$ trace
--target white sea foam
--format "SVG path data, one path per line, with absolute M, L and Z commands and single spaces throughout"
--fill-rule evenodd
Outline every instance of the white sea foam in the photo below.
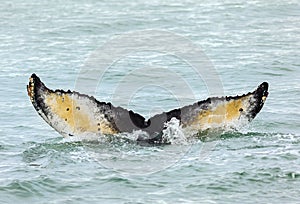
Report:
M 183 130 L 179 120 L 175 118 L 172 118 L 169 122 L 165 123 L 165 128 L 163 131 L 162 140 L 167 143 L 176 144 L 186 144 L 188 143 L 187 138 Z

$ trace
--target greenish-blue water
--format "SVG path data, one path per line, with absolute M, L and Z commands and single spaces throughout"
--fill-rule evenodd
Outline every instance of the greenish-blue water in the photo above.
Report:
M 1 3 L 0 10 L 0 108 L 0 203 L 258 203 L 300 203 L 300 198 L 300 104 L 300 1 L 292 1 L 165 1 L 86 1 L 28 1 L 15 0 Z M 254 90 L 257 85 L 263 81 L 268 81 L 270 85 L 269 96 L 262 110 L 252 123 L 238 132 L 220 133 L 210 133 L 215 139 L 204 141 L 199 140 L 196 144 L 179 144 L 162 147 L 147 147 L 121 142 L 103 143 L 86 143 L 66 141 L 37 115 L 28 98 L 25 86 L 31 73 L 36 72 L 50 88 L 73 89 L 79 74 L 88 56 L 111 38 L 125 33 L 145 29 L 166 30 L 185 37 L 201 48 L 211 61 L 218 73 L 226 95 L 242 94 Z M 128 107 L 146 115 L 158 111 L 176 108 L 178 104 L 167 90 L 144 88 L 132 97 L 132 102 Z M 150 53 L 151 56 L 137 56 L 119 61 L 114 67 L 146 65 L 181 68 L 181 72 L 185 73 L 184 64 Z M 125 68 L 118 72 L 108 71 L 108 77 L 102 84 L 106 89 L 96 91 L 95 96 L 98 100 L 111 101 L 110 91 L 120 77 L 128 75 Z M 199 101 L 209 96 L 203 82 L 186 71 L 187 79 Z M 142 80 L 148 79 L 152 74 L 144 73 Z M 183 94 L 186 90 L 182 87 L 177 87 Z M 115 95 L 114 101 L 118 104 L 118 99 Z M 176 84 L 174 80 L 168 84 Z M 193 98 L 185 100 L 193 102 Z M 132 169 L 139 173 L 134 174 Z

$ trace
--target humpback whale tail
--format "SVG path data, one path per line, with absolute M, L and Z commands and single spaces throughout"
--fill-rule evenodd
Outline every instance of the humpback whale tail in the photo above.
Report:
M 268 95 L 268 83 L 264 82 L 258 86 L 256 90 L 240 96 L 212 97 L 181 108 L 155 115 L 147 120 L 139 114 L 121 107 L 115 107 L 110 103 L 100 102 L 93 97 L 73 91 L 54 90 L 48 89 L 36 74 L 32 74 L 30 78 L 27 87 L 28 94 L 33 105 L 38 113 L 48 124 L 65 137 L 81 136 L 86 134 L 103 135 L 113 134 L 125 132 L 132 132 L 138 130 L 144 131 L 150 135 L 159 135 L 164 129 L 167 122 L 174 118 L 180 121 L 180 125 L 185 128 L 197 131 L 222 127 L 242 121 L 252 121 L 262 108 Z M 151 139 L 140 139 L 150 142 L 161 142 L 155 137 Z

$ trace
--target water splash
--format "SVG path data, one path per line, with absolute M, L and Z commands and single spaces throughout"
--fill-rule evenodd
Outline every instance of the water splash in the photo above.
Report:
M 188 143 L 188 138 L 183 129 L 181 125 L 179 120 L 175 118 L 172 118 L 171 120 L 164 124 L 165 128 L 163 131 L 162 137 L 162 141 L 165 143 L 174 144 L 180 144 L 187 145 Z

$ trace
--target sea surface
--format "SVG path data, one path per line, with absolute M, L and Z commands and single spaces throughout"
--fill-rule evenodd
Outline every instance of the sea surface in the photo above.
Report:
M 196 1 L 150 1 L 92 0 L 84 1 L 66 0 L 40 1 L 13 0 L 1 2 L 0 11 L 0 184 L 0 203 L 194 203 L 300 203 L 300 30 L 300 0 L 272 1 L 255 0 L 223 1 L 212 0 Z M 217 90 L 223 95 L 239 95 L 252 91 L 263 81 L 270 83 L 269 96 L 262 110 L 252 122 L 238 129 L 206 132 L 203 137 L 190 142 L 177 128 L 169 130 L 175 142 L 171 145 L 159 146 L 138 145 L 131 141 L 114 139 L 103 141 L 72 141 L 64 139 L 41 118 L 34 109 L 27 95 L 26 86 L 31 73 L 36 73 L 48 87 L 54 89 L 74 90 L 84 89 L 100 101 L 111 102 L 142 114 L 147 118 L 156 113 L 169 110 L 201 100 L 216 94 L 213 90 Z M 179 50 L 188 50 L 179 39 L 186 39 L 203 52 L 199 59 L 208 62 L 209 66 L 199 68 L 204 75 L 208 69 L 217 72 L 215 81 L 197 74 L 188 60 L 167 52 L 172 44 Z M 102 56 L 102 50 L 112 48 L 105 58 L 113 61 L 105 70 L 98 68 L 103 75 L 84 75 L 86 69 L 91 61 L 101 64 L 101 57 L 95 62 L 91 56 Z M 127 52 L 126 48 L 132 41 L 123 36 L 133 36 L 141 31 L 150 38 L 143 42 L 144 47 L 137 46 L 135 52 Z M 98 81 L 91 90 L 82 81 L 91 81 L 94 76 Z M 145 49 L 154 43 L 167 51 Z M 161 36 L 156 33 L 169 33 L 172 37 L 160 42 Z M 117 44 L 124 54 L 116 58 L 116 45 Z M 217 82 L 221 87 L 212 87 L 208 81 Z M 111 46 L 117 38 L 125 40 Z M 133 138 L 141 132 L 131 134 Z

